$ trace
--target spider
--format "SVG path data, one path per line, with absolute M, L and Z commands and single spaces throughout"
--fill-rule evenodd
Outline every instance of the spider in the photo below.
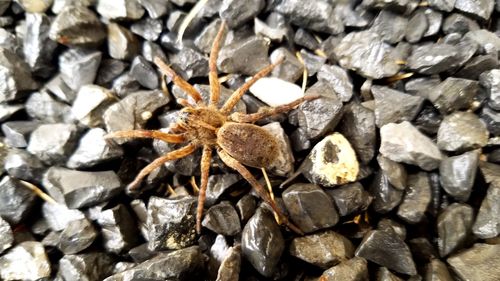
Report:
M 157 57 L 153 61 L 163 74 L 169 77 L 173 83 L 182 89 L 193 99 L 194 103 L 179 98 L 178 102 L 182 107 L 179 119 L 169 128 L 171 133 L 166 133 L 156 130 L 138 130 L 118 131 L 107 134 L 105 138 L 152 138 L 171 143 L 188 143 L 183 147 L 167 153 L 159 157 L 143 168 L 128 186 L 129 190 L 137 189 L 143 178 L 166 162 L 185 157 L 202 148 L 201 169 L 201 182 L 199 190 L 196 220 L 196 232 L 201 233 L 201 223 L 213 149 L 216 149 L 218 156 L 229 167 L 235 170 L 245 178 L 264 201 L 268 203 L 277 215 L 279 221 L 298 234 L 304 234 L 299 228 L 290 222 L 263 187 L 244 165 L 256 168 L 268 167 L 274 160 L 278 152 L 277 141 L 269 132 L 252 123 L 260 119 L 291 110 L 305 101 L 318 98 L 314 96 L 306 96 L 287 104 L 275 107 L 261 107 L 257 113 L 245 114 L 231 111 L 247 90 L 259 79 L 271 72 L 273 68 L 282 62 L 283 58 L 259 71 L 238 89 L 234 91 L 221 108 L 217 108 L 220 95 L 220 84 L 218 78 L 216 64 L 221 41 L 225 28 L 224 21 L 218 31 L 211 49 L 209 63 L 210 100 L 208 106 L 204 103 L 200 93 L 190 84 L 172 70 L 164 61 Z

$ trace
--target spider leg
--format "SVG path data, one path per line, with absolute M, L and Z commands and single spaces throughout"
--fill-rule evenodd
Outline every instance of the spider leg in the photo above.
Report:
M 217 34 L 215 38 L 211 49 L 209 61 L 209 80 L 211 92 L 210 99 L 210 105 L 217 106 L 220 96 L 220 84 L 218 79 L 217 68 L 217 61 L 218 55 L 220 48 L 220 42 L 221 42 L 225 27 L 225 23 L 224 20 L 221 24 Z
M 217 152 L 222 161 L 228 166 L 233 169 L 239 172 L 250 184 L 257 192 L 262 199 L 271 206 L 274 211 L 279 217 L 281 222 L 298 234 L 303 235 L 305 234 L 298 227 L 291 223 L 272 199 L 265 189 L 245 167 L 235 159 L 231 157 L 228 153 L 221 149 L 220 148 Z
M 287 104 L 274 107 L 264 107 L 260 108 L 258 112 L 250 114 L 245 114 L 238 112 L 236 112 L 230 115 L 230 119 L 236 122 L 241 123 L 252 123 L 266 117 L 281 113 L 286 112 L 294 108 L 299 105 L 305 101 L 315 100 L 321 96 L 315 95 L 305 96 Z
M 128 130 L 126 131 L 118 131 L 107 134 L 104 138 L 106 139 L 115 138 L 149 138 L 158 139 L 170 143 L 181 143 L 186 141 L 184 135 L 180 134 L 170 134 L 155 130 Z
M 196 217 L 196 230 L 199 235 L 201 232 L 201 223 L 204 206 L 206 195 L 206 191 L 208 183 L 209 172 L 210 164 L 212 153 L 212 149 L 209 145 L 204 145 L 203 148 L 201 162 L 201 184 L 199 190 L 197 210 Z
M 154 170 L 162 165 L 167 162 L 173 160 L 177 159 L 182 158 L 189 155 L 195 151 L 197 147 L 193 144 L 189 144 L 181 148 L 170 152 L 164 155 L 159 157 L 142 169 L 136 177 L 126 188 L 130 191 L 137 189 L 142 179 Z
M 285 57 L 281 57 L 278 61 L 262 69 L 252 77 L 248 81 L 235 91 L 225 103 L 220 110 L 221 113 L 227 115 L 233 109 L 236 104 L 241 98 L 246 91 L 259 79 L 265 76 L 271 72 L 275 67 L 283 62 L 284 58 Z
M 160 58 L 155 56 L 154 61 L 154 62 L 163 74 L 171 78 L 173 83 L 178 86 L 183 90 L 190 96 L 191 96 L 196 103 L 202 102 L 202 97 L 201 95 L 194 87 L 181 77 Z

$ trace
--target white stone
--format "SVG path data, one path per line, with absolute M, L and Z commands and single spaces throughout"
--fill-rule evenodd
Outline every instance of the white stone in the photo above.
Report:
M 287 81 L 278 78 L 272 77 L 265 77 L 258 80 L 255 84 L 250 87 L 250 92 L 259 99 L 270 106 L 274 107 L 290 103 L 304 96 L 302 89 L 297 85 Z

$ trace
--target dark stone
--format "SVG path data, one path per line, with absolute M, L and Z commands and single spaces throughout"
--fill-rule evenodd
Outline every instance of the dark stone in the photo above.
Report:
M 202 223 L 203 226 L 219 234 L 227 236 L 233 236 L 241 232 L 241 227 L 238 215 L 236 211 L 232 205 L 227 200 L 213 206 L 206 211 L 205 216 Z
M 55 164 L 64 162 L 68 156 L 68 155 L 73 149 L 75 145 L 75 139 L 77 132 L 77 126 L 70 124 L 45 124 L 40 126 L 32 132 L 27 150 L 36 156 L 46 164 Z M 53 132 L 59 132 L 56 134 Z
M 271 62 L 275 63 L 279 59 L 283 57 L 284 61 L 273 69 L 272 76 L 294 83 L 303 75 L 304 68 L 303 64 L 299 61 L 295 55 L 287 49 L 282 47 L 273 51 L 270 56 Z
M 333 199 L 338 210 L 340 216 L 346 216 L 359 213 L 366 210 L 370 205 L 372 201 L 372 198 L 368 192 L 364 190 L 363 186 L 357 182 L 356 183 L 348 184 L 341 186 L 341 187 L 326 191 Z
M 226 190 L 240 180 L 240 177 L 236 174 L 221 174 L 219 175 L 210 175 L 208 181 L 207 189 L 206 193 L 205 206 L 209 207 L 215 204 L 215 203 Z
M 377 161 L 382 171 L 387 178 L 390 184 L 399 190 L 404 190 L 407 185 L 407 173 L 405 168 L 402 164 L 393 161 L 379 154 L 377 157 Z
M 237 202 L 236 206 L 237 210 L 242 222 L 246 222 L 255 212 L 257 205 L 256 199 L 253 195 L 248 194 L 244 196 Z
M 115 263 L 112 257 L 105 253 L 99 252 L 92 253 L 89 253 L 73 255 L 66 255 L 59 260 L 59 273 L 63 280 L 102 280 L 112 274 L 113 267 Z
M 427 173 L 423 172 L 420 172 L 416 174 L 412 174 L 408 176 L 407 186 L 405 190 L 405 194 L 403 199 L 398 209 L 397 214 L 400 218 L 410 224 L 415 224 L 420 222 L 424 219 L 425 213 L 432 199 L 431 188 L 428 177 Z
M 261 0 L 252 1 L 240 0 L 223 0 L 219 12 L 221 19 L 225 20 L 228 28 L 233 29 L 241 26 L 247 22 L 251 20 L 258 15 L 265 5 L 265 1 Z
M 342 102 L 348 102 L 351 98 L 353 94 L 353 85 L 351 79 L 346 71 L 340 67 L 333 65 L 328 65 L 324 64 L 319 70 L 317 74 L 318 80 L 327 83 L 331 88 L 335 94 L 339 97 Z
M 471 234 L 474 220 L 474 210 L 469 205 L 461 203 L 453 203 L 447 207 L 437 218 L 438 244 L 439 253 L 442 258 L 460 249 L 465 245 Z
M 141 55 L 147 60 L 154 63 L 154 59 L 157 57 L 164 61 L 167 61 L 167 57 L 165 53 L 160 45 L 150 41 L 144 41 L 142 44 Z
M 168 0 L 138 0 L 138 1 L 148 13 L 150 18 L 156 19 L 161 17 L 165 15 L 170 9 L 171 11 L 171 7 Z
M 118 204 L 117 206 L 103 211 L 99 214 L 97 221 L 101 228 L 104 247 L 108 252 L 119 254 L 127 251 L 137 245 L 139 232 L 134 218 L 123 204 Z
M 111 87 L 113 91 L 118 97 L 123 98 L 131 94 L 140 90 L 141 86 L 133 76 L 128 72 L 126 72 L 121 75 L 115 79 L 112 83 L 112 87 Z
M 309 77 L 313 76 L 314 75 L 321 69 L 324 64 L 325 66 L 326 59 L 325 57 L 319 56 L 309 52 L 304 49 L 300 49 L 300 55 L 301 55 L 305 65 Z
M 354 256 L 354 247 L 348 239 L 338 233 L 329 230 L 329 231 L 320 232 L 315 234 L 294 238 L 290 245 L 289 251 L 291 255 L 304 261 L 324 269 L 330 268 L 331 267 Z
M 387 10 L 382 10 L 375 19 L 372 24 L 370 30 L 379 34 L 384 41 L 388 43 L 393 44 L 400 42 L 403 38 L 405 34 L 406 29 L 408 25 L 408 21 L 407 17 Z
M 434 106 L 428 104 L 424 104 L 424 106 L 420 113 L 413 122 L 419 130 L 429 135 L 433 135 L 437 134 L 440 125 L 442 121 L 443 117 L 439 112 Z
M 312 34 L 305 29 L 301 28 L 298 28 L 294 35 L 294 43 L 301 46 L 313 51 L 319 49 L 320 46 L 318 41 L 316 40 Z
M 500 165 L 495 164 L 484 161 L 480 161 L 479 163 L 479 167 L 482 174 L 487 184 L 495 181 L 500 181 Z
M 457 33 L 464 34 L 470 31 L 479 29 L 478 23 L 474 20 L 466 16 L 459 13 L 452 13 L 445 19 L 443 25 L 442 29 L 445 34 Z
M 123 73 L 128 66 L 128 63 L 122 61 L 117 59 L 103 59 L 101 62 L 95 82 L 98 85 L 105 87 L 109 86 L 113 80 Z
M 487 193 L 482 202 L 479 210 L 476 217 L 473 227 L 473 231 L 474 235 L 482 239 L 493 238 L 498 236 L 500 232 L 500 216 L 498 215 L 500 211 L 500 181 L 493 181 L 490 185 L 488 189 Z
M 499 65 L 498 56 L 497 54 L 487 54 L 489 55 L 476 56 L 471 59 L 464 65 L 462 69 L 455 74 L 458 77 L 462 77 L 471 79 L 475 79 L 477 80 L 480 74 L 486 71 L 497 69 Z
M 436 248 L 427 238 L 422 237 L 418 237 L 410 240 L 409 239 L 409 244 L 413 255 L 415 259 L 419 261 L 423 261 L 427 262 L 439 258 L 439 255 Z
M 4 280 L 37 280 L 50 278 L 51 274 L 51 266 L 43 245 L 39 242 L 33 241 L 25 241 L 12 248 L 0 258 L 0 278 Z
M 72 170 L 55 166 L 48 169 L 43 178 L 43 185 L 51 196 L 59 203 L 64 203 L 70 208 L 78 208 L 95 205 L 105 201 L 115 196 L 122 191 L 122 186 L 118 177 L 115 172 L 111 171 L 88 172 Z
M 146 40 L 151 41 L 155 41 L 159 38 L 161 31 L 162 33 L 163 26 L 162 21 L 159 19 L 154 19 L 146 17 L 132 24 L 130 28 L 132 32 L 140 36 Z
M 430 44 L 414 47 L 412 54 L 408 58 L 407 64 L 410 69 L 419 73 L 424 74 L 430 75 L 439 73 L 449 69 L 450 65 L 454 65 L 458 61 L 459 49 L 452 45 L 442 43 L 442 44 L 437 43 L 435 44 Z
M 481 86 L 485 89 L 486 94 L 488 97 L 488 104 L 492 109 L 496 110 L 500 110 L 500 70 L 494 69 L 495 70 L 490 70 L 483 73 L 479 76 L 479 82 Z
M 196 241 L 196 233 L 195 229 L 196 219 L 196 207 L 197 199 L 190 197 L 186 197 L 175 199 L 165 199 L 157 197 L 150 197 L 148 207 L 147 223 L 149 231 L 148 235 L 149 241 L 149 248 L 152 252 L 153 250 L 174 249 L 181 249 L 193 245 Z
M 9 119 L 13 116 L 14 116 L 22 110 L 24 109 L 24 106 L 19 104 L 15 104 L 13 105 L 1 103 L 0 106 L 0 122 L 3 122 Z
M 36 92 L 32 93 L 26 102 L 25 107 L 27 114 L 34 119 L 38 119 L 47 123 L 57 123 L 64 122 L 71 123 L 71 107 L 63 102 L 58 101 L 52 98 L 47 92 L 43 91 L 41 92 Z
M 500 274 L 500 259 L 498 253 L 500 250 L 500 244 L 492 245 L 477 243 L 471 248 L 461 252 L 448 258 L 447 262 L 456 275 L 463 280 L 472 280 L 495 281 Z
M 442 114 L 448 114 L 457 110 L 470 108 L 474 99 L 478 93 L 479 89 L 479 85 L 477 81 L 452 77 L 448 77 L 447 79 L 429 91 L 428 98 Z
M 399 278 L 397 275 L 393 274 L 390 270 L 385 267 L 379 267 L 378 271 L 377 272 L 377 281 L 403 281 L 403 279 Z M 410 280 L 414 280 L 412 279 L 410 278 Z
M 3 78 L 0 82 L 0 102 L 16 100 L 26 96 L 26 91 L 36 89 L 38 85 L 33 79 L 28 65 L 18 56 L 14 52 L 4 48 L 0 48 L 0 70 L 2 73 Z
M 186 79 L 189 79 L 193 77 L 206 77 L 208 74 L 208 59 L 204 55 L 192 48 L 184 47 L 180 51 L 173 54 L 169 56 L 169 60 L 172 65 L 172 68 L 180 75 Z
M 11 224 L 16 225 L 25 219 L 35 204 L 36 196 L 33 192 L 17 180 L 8 176 L 4 176 L 0 182 L 0 216 Z
M 1 216 L 0 219 L 0 254 L 11 247 L 14 241 L 13 233 L 11 227 L 8 222 L 6 222 Z
M 418 9 L 412 16 L 409 20 L 405 32 L 405 40 L 411 43 L 415 43 L 419 42 L 426 32 L 427 32 L 429 25 L 427 18 L 423 9 Z
M 221 49 L 217 63 L 221 72 L 232 73 L 238 73 L 246 75 L 254 75 L 255 73 L 269 64 L 268 51 L 269 47 L 266 43 L 265 39 L 256 36 L 252 36 L 243 40 L 239 40 L 230 44 L 223 46 Z
M 1 129 L 5 136 L 5 143 L 11 147 L 22 148 L 28 146 L 29 139 L 29 135 L 41 124 L 37 121 L 9 121 L 11 122 L 6 122 L 1 125 Z
M 424 99 L 422 97 L 409 95 L 403 93 L 386 87 L 377 86 L 373 86 L 372 91 L 375 101 L 375 115 L 376 123 L 379 128 L 389 123 L 394 123 L 413 120 L 418 114 L 422 107 Z
M 46 84 L 45 85 L 46 89 L 52 94 L 61 100 L 67 103 L 73 103 L 73 102 L 76 97 L 76 92 L 71 89 L 62 78 L 61 74 L 57 74 Z
M 395 208 L 400 203 L 403 196 L 403 191 L 397 189 L 389 183 L 388 177 L 382 172 L 378 172 L 370 185 L 369 192 L 373 198 L 372 206 L 375 211 L 383 214 L 388 212 Z
M 319 280 L 330 281 L 365 281 L 369 280 L 369 275 L 367 262 L 364 258 L 358 257 L 354 257 L 354 258 L 344 261 L 337 265 L 323 272 Z
M 61 232 L 59 240 L 58 247 L 64 254 L 75 254 L 84 250 L 90 246 L 94 241 L 98 234 L 97 230 L 94 227 L 88 219 L 82 219 L 76 220 L 70 222 L 65 229 Z
M 488 140 L 489 133 L 485 125 L 475 114 L 468 112 L 455 112 L 445 117 L 439 128 L 437 136 L 437 144 L 440 149 L 448 151 L 467 151 L 485 146 Z
M 388 268 L 397 272 L 409 275 L 415 275 L 417 272 L 409 247 L 394 233 L 377 230 L 371 230 L 363 239 L 363 240 L 356 250 L 355 255 L 359 257 L 362 257 L 377 264 Z
M 153 90 L 159 88 L 159 81 L 158 76 L 156 71 L 150 63 L 144 57 L 140 56 L 136 56 L 132 62 L 130 69 L 130 74 L 145 88 Z
M 472 191 L 472 187 L 474 183 L 479 160 L 480 152 L 479 150 L 473 150 L 459 155 L 446 158 L 442 161 L 439 168 L 441 185 L 446 192 L 457 200 L 463 202 L 467 201 Z
M 299 183 L 291 186 L 283 192 L 283 200 L 292 220 L 303 232 L 308 233 L 321 229 L 332 227 L 338 222 L 339 217 L 332 198 L 322 190 L 319 186 L 312 184 L 299 184 Z
M 271 277 L 276 272 L 279 261 L 285 248 L 285 242 L 280 229 L 271 213 L 263 208 L 259 208 L 252 218 L 246 224 L 242 232 L 241 244 L 243 256 L 245 257 L 260 274 L 266 277 Z

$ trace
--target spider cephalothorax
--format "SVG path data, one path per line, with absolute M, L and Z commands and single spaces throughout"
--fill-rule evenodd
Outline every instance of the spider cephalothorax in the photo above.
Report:
M 277 143 L 273 136 L 265 130 L 251 123 L 261 119 L 279 113 L 288 111 L 306 101 L 317 97 L 309 96 L 301 98 L 288 104 L 277 107 L 268 107 L 262 108 L 256 113 L 250 114 L 236 113 L 230 114 L 235 105 L 249 88 L 253 84 L 260 78 L 268 74 L 282 59 L 261 70 L 232 94 L 222 107 L 217 108 L 220 95 L 220 85 L 218 80 L 216 64 L 219 46 L 224 30 L 223 22 L 214 41 L 210 55 L 209 64 L 210 100 L 208 104 L 203 101 L 199 92 L 191 85 L 179 76 L 159 58 L 155 58 L 155 63 L 163 74 L 171 78 L 174 84 L 180 87 L 192 98 L 193 103 L 183 99 L 177 101 L 184 107 L 177 121 L 170 128 L 172 133 L 166 133 L 159 131 L 137 130 L 115 132 L 108 134 L 106 138 L 117 138 L 121 137 L 136 138 L 153 138 L 172 143 L 186 143 L 185 146 L 161 156 L 142 169 L 128 188 L 133 189 L 138 187 L 142 179 L 155 169 L 169 161 L 185 157 L 191 154 L 199 148 L 202 148 L 201 169 L 201 180 L 197 212 L 197 222 L 196 227 L 199 234 L 201 230 L 201 221 L 213 148 L 226 165 L 240 173 L 251 185 L 265 202 L 269 204 L 278 216 L 280 221 L 297 233 L 302 234 L 301 230 L 290 222 L 266 191 L 244 165 L 257 168 L 268 167 L 274 160 L 277 154 Z

